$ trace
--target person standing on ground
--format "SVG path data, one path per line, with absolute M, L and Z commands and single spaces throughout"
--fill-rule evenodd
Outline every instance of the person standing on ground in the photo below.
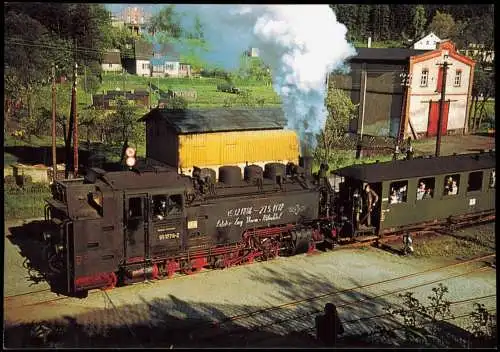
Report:
M 323 342 L 327 346 L 333 346 L 336 344 L 338 336 L 344 333 L 344 328 L 342 323 L 338 315 L 335 305 L 331 303 L 326 303 L 324 310 L 324 314 L 316 317 L 316 333 L 317 339 Z

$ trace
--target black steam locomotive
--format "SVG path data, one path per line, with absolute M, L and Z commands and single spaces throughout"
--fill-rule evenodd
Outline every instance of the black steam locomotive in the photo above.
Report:
M 97 288 L 109 288 L 142 280 L 170 277 L 177 272 L 190 274 L 204 267 L 218 268 L 311 251 L 326 239 L 332 240 L 333 191 L 326 178 L 311 175 L 311 159 L 301 157 L 301 165 L 273 163 L 266 164 L 264 169 L 256 165 L 245 166 L 243 180 L 238 166 L 223 166 L 219 168 L 219 177 L 217 183 L 214 170 L 195 168 L 192 178 L 166 168 L 156 167 L 149 170 L 136 170 L 109 172 L 90 168 L 83 179 L 57 181 L 53 185 L 53 199 L 47 200 L 46 217 L 53 225 L 53 230 L 43 234 L 49 249 L 48 259 L 51 270 L 63 276 L 68 293 L 84 292 Z
M 243 178 L 238 166 L 221 166 L 217 181 L 215 170 L 195 168 L 192 177 L 181 175 L 171 169 L 156 167 L 141 171 L 133 168 L 129 171 L 109 172 L 91 168 L 83 179 L 57 181 L 53 185 L 53 199 L 47 200 L 46 217 L 53 229 L 44 234 L 49 269 L 62 278 L 67 293 L 84 293 L 91 289 L 112 287 L 144 280 L 170 277 L 178 272 L 190 274 L 205 267 L 218 268 L 313 251 L 318 245 L 327 246 L 349 240 L 369 240 L 387 234 L 417 229 L 423 226 L 494 218 L 496 186 L 495 178 L 496 152 L 403 160 L 345 167 L 326 177 L 327 166 L 322 166 L 317 174 L 311 175 L 311 158 L 301 158 L 300 165 L 271 163 L 262 168 L 256 165 L 245 166 Z M 379 199 L 373 203 L 370 211 L 363 205 L 357 203 L 355 195 L 369 188 L 377 194 Z M 363 226 L 362 220 L 369 213 L 372 226 Z M 129 167 L 135 166 L 132 158 L 127 163 Z

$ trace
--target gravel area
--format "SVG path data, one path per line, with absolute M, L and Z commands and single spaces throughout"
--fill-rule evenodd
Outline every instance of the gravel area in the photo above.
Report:
M 449 289 L 449 300 L 454 301 L 494 294 L 496 290 L 496 271 L 490 268 L 460 276 L 468 271 L 477 270 L 481 264 L 468 264 L 363 288 L 364 285 L 391 279 L 441 266 L 452 261 L 445 259 L 439 262 L 413 257 L 401 257 L 373 248 L 361 249 L 345 249 L 314 255 L 303 255 L 217 271 L 207 271 L 196 275 L 136 285 L 105 292 L 99 291 L 85 299 L 70 298 L 50 303 L 50 305 L 24 306 L 7 302 L 5 309 L 5 322 L 8 326 L 40 320 L 65 320 L 82 327 L 92 327 L 98 331 L 129 328 L 135 331 L 141 326 L 159 326 L 177 329 L 213 321 L 223 321 L 227 318 L 323 294 L 355 288 L 343 293 L 270 311 L 235 321 L 222 327 L 232 330 L 236 326 L 252 328 L 268 325 L 260 330 L 274 337 L 296 331 L 313 330 L 315 312 L 320 311 L 326 302 L 335 302 L 343 320 L 347 321 L 384 314 L 384 307 L 389 304 L 398 306 L 400 299 L 393 292 L 410 290 L 424 303 L 432 288 L 442 281 Z M 192 341 L 213 341 L 215 333 L 219 345 L 220 337 L 226 335 L 226 330 L 200 329 L 190 329 Z M 373 320 L 360 320 L 346 325 L 347 334 L 373 330 L 374 324 Z M 392 320 L 377 319 L 377 323 L 393 329 L 399 325 Z M 472 311 L 472 303 L 457 307 L 468 312 Z M 432 281 L 436 283 L 420 287 L 414 287 Z M 488 304 L 496 309 L 496 299 Z M 278 325 L 271 323 L 286 320 Z M 70 342 L 64 347 L 72 347 Z
M 411 291 L 421 303 L 427 305 L 431 289 L 441 283 L 448 288 L 447 300 L 452 301 L 473 300 L 451 306 L 452 312 L 457 316 L 472 312 L 474 302 L 482 303 L 496 313 L 496 296 L 477 298 L 496 294 L 496 270 L 482 262 L 455 266 L 397 280 L 393 279 L 456 263 L 459 256 L 401 256 L 375 248 L 340 249 L 330 252 L 276 259 L 272 261 L 214 271 L 207 270 L 192 276 L 179 276 L 174 279 L 142 283 L 105 292 L 95 291 L 85 299 L 65 298 L 42 305 L 28 305 L 36 300 L 55 299 L 57 295 L 47 291 L 49 285 L 43 281 L 33 285 L 33 277 L 23 265 L 24 260 L 15 240 L 6 235 L 5 242 L 4 292 L 6 296 L 41 290 L 38 294 L 4 300 L 4 321 L 6 328 L 6 347 L 24 346 L 31 323 L 49 320 L 53 326 L 73 326 L 71 333 L 67 332 L 60 347 L 93 347 L 118 345 L 123 347 L 152 345 L 156 347 L 183 346 L 314 346 L 314 318 L 327 302 L 334 302 L 345 325 L 347 335 L 369 333 L 379 326 L 395 331 L 401 331 L 401 322 L 385 314 L 384 306 L 399 307 L 402 301 L 397 294 Z M 491 254 L 494 249 L 495 223 L 462 230 L 456 233 L 463 237 L 482 240 Z M 231 318 L 293 302 L 299 300 L 304 302 L 254 314 L 248 317 Z M 470 324 L 470 318 L 451 320 L 454 325 L 466 329 Z M 215 329 L 208 323 L 216 321 L 225 322 Z M 437 248 L 441 245 L 439 238 L 434 240 Z M 322 295 L 321 299 L 307 300 Z M 151 335 L 152 326 L 157 333 Z

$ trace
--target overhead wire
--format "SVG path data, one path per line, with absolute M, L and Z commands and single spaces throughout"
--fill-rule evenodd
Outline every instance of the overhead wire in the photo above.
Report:
M 467 262 L 461 262 L 434 268 L 426 269 L 426 270 L 394 278 L 392 278 L 346 289 L 333 291 L 299 300 L 263 309 L 248 313 L 241 314 L 226 318 L 220 321 L 209 323 L 213 326 L 219 326 L 230 322 L 250 317 L 257 314 L 261 314 L 275 310 L 284 308 L 289 306 L 293 306 L 302 303 L 316 300 L 333 295 L 338 295 L 347 292 L 376 285 L 382 284 L 397 280 L 401 280 L 420 275 L 430 272 L 448 268 L 452 268 L 458 266 L 471 263 L 491 257 L 496 255 L 492 254 L 485 256 L 477 257 Z M 444 279 L 438 280 L 424 284 L 418 285 L 415 287 L 428 285 L 437 282 L 443 281 L 453 277 L 449 277 Z M 299 316 L 298 317 L 309 316 L 320 312 L 322 311 L 316 310 L 309 313 Z M 294 317 L 285 319 L 285 320 L 272 323 L 267 325 L 271 325 L 298 318 L 296 316 Z M 397 291 L 369 298 L 373 299 L 398 292 L 398 289 Z M 468 272 L 459 274 L 454 277 L 465 275 L 471 272 Z M 207 324 L 203 324 L 197 329 L 203 329 Z M 411 289 L 412 287 L 399 290 L 400 291 Z M 483 270 L 489 267 L 483 267 L 478 270 Z M 357 301 L 351 303 L 357 303 Z M 478 269 L 471 271 L 472 272 Z
M 347 301 L 340 299 L 347 304 L 339 305 L 335 305 L 339 308 L 354 305 L 358 305 L 362 302 L 369 301 L 379 298 L 415 288 L 426 286 L 435 283 L 441 282 L 450 279 L 462 276 L 478 271 L 482 271 L 491 267 L 487 266 L 476 269 L 463 273 L 432 281 L 422 284 L 412 286 L 388 292 L 378 295 L 367 298 L 362 299 L 351 302 L 345 302 Z M 261 325 L 255 328 L 251 329 L 253 331 L 262 329 L 271 326 L 284 323 L 285 322 L 314 315 L 322 312 L 322 310 L 317 309 L 307 313 L 299 315 L 276 321 L 270 323 L 265 325 Z

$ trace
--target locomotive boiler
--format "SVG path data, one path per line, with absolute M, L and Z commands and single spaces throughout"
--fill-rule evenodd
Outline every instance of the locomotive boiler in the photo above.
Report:
M 194 168 L 192 176 L 181 175 L 174 170 L 158 167 L 140 171 L 135 169 L 108 173 L 99 169 L 89 169 L 83 179 L 56 181 L 53 185 L 53 198 L 46 201 L 46 218 L 52 225 L 52 230 L 44 234 L 49 250 L 49 267 L 63 279 L 68 293 L 83 293 L 96 288 L 108 288 L 144 280 L 170 277 L 178 272 L 190 274 L 205 267 L 220 268 L 281 256 L 287 256 L 314 250 L 317 244 L 332 240 L 334 229 L 332 214 L 333 204 L 333 191 L 326 178 L 311 176 L 311 158 L 301 158 L 300 165 L 271 163 L 262 168 L 256 165 L 246 165 L 243 176 L 238 166 L 223 166 L 219 168 L 217 181 L 214 170 Z

